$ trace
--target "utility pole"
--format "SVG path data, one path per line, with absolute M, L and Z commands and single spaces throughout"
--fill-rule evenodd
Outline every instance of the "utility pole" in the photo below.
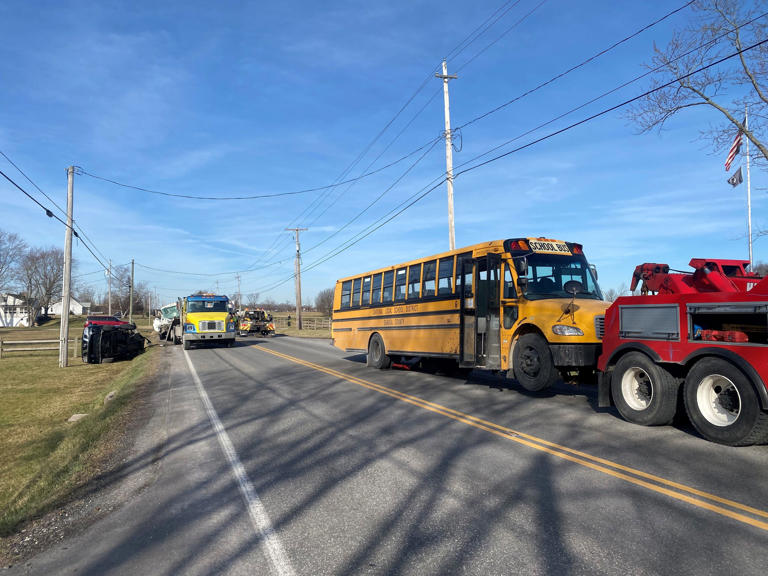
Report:
M 111 287 L 112 283 L 111 260 L 110 258 L 109 262 L 108 281 L 108 315 L 112 316 L 112 294 Z
M 134 286 L 134 258 L 131 261 L 131 273 L 129 291 L 129 322 L 132 323 L 133 302 Z
M 302 330 L 302 315 L 301 292 L 301 286 L 300 251 L 299 231 L 307 231 L 307 228 L 286 228 L 286 230 L 295 232 L 296 250 L 295 268 L 296 290 L 296 323 L 298 329 Z
M 746 154 L 747 176 L 747 193 L 748 215 L 748 241 L 749 253 L 750 271 L 753 271 L 753 257 L 752 234 L 751 200 L 750 162 L 749 138 L 747 135 L 746 140 Z M 748 131 L 748 109 L 745 103 L 745 131 Z
M 241 278 L 239 274 L 236 274 L 237 286 L 238 286 L 237 293 L 237 304 L 236 308 L 239 309 L 242 307 L 241 302 L 241 287 L 240 278 Z
M 65 242 L 62 299 L 62 304 L 60 334 L 59 366 L 63 368 L 68 366 L 68 344 L 69 316 L 71 293 L 72 238 L 73 222 L 73 196 L 74 174 L 75 170 L 74 166 L 70 166 L 67 170 L 68 178 L 67 201 L 67 224 L 65 234 Z
M 449 234 L 449 249 L 454 251 L 455 247 L 454 217 L 453 194 L 453 177 L 452 154 L 452 135 L 450 125 L 449 96 L 448 83 L 450 79 L 456 79 L 457 75 L 448 75 L 447 70 L 447 63 L 445 58 L 442 63 L 442 74 L 435 74 L 435 76 L 443 80 L 444 105 L 445 125 L 446 157 L 446 178 L 448 202 Z

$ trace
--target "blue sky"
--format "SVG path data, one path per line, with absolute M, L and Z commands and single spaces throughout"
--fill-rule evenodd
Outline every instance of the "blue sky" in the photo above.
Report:
M 146 189 L 190 196 L 242 196 L 285 193 L 324 186 L 385 166 L 438 138 L 444 128 L 441 83 L 433 76 L 444 55 L 460 79 L 450 82 L 452 126 L 459 126 L 570 68 L 685 3 L 540 0 L 419 1 L 237 2 L 27 2 L 12 0 L 0 3 L 0 149 L 60 206 L 66 206 L 66 167 L 75 164 L 89 174 Z M 588 259 L 597 266 L 603 289 L 628 284 L 635 265 L 651 260 L 684 269 L 691 257 L 747 258 L 745 184 L 733 189 L 726 182 L 725 151 L 714 153 L 697 134 L 720 120 L 715 112 L 701 109 L 676 116 L 663 133 L 640 134 L 618 111 L 460 176 L 455 181 L 456 246 L 505 237 L 544 236 L 583 243 Z M 294 300 L 294 239 L 286 228 L 301 227 L 303 301 L 309 302 L 339 277 L 449 249 L 445 184 L 384 226 L 326 262 L 328 255 L 445 173 L 445 146 L 440 140 L 413 166 L 420 153 L 353 184 L 309 193 L 239 201 L 206 201 L 168 197 L 117 186 L 84 174 L 75 177 L 75 220 L 105 257 L 120 265 L 135 259 L 137 281 L 146 282 L 166 302 L 201 288 L 235 294 L 239 271 L 243 295 L 255 292 L 279 302 Z M 643 73 L 655 43 L 661 46 L 692 16 L 688 8 L 577 71 L 461 131 L 461 148 L 453 153 L 457 173 L 463 163 Z M 4 180 L 0 185 L 0 227 L 38 246 L 63 246 L 64 228 Z M 642 80 L 499 150 L 500 154 L 643 92 L 649 85 Z M 752 170 L 753 226 L 767 226 L 764 174 Z M 488 31 L 455 55 L 455 48 L 502 5 L 510 9 Z M 100 266 L 76 241 L 77 274 L 90 274 Z M 48 207 L 50 203 L 0 156 L 0 168 Z M 102 274 L 81 276 L 98 290 L 107 288 Z M 754 244 L 755 261 L 767 260 L 763 239 Z M 415 92 L 416 96 L 374 144 L 368 147 Z M 210 274 L 195 277 L 152 269 Z M 360 216 L 361 211 L 383 192 L 382 198 Z

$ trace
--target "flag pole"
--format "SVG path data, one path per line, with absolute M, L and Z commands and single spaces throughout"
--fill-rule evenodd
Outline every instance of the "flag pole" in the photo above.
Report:
M 748 215 L 748 238 L 750 270 L 752 269 L 753 263 L 752 232 L 751 200 L 750 166 L 749 137 L 746 134 L 746 155 L 747 177 L 747 193 Z M 747 104 L 745 104 L 745 132 L 748 131 L 748 127 Z

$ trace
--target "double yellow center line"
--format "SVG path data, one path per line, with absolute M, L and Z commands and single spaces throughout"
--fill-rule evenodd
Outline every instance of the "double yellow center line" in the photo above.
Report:
M 576 450 L 503 426 L 476 417 L 387 387 L 282 353 L 262 347 L 256 349 L 289 361 L 397 399 L 529 447 L 633 484 L 707 510 L 763 530 L 768 531 L 768 521 L 760 519 L 768 519 L 768 512 L 727 499 L 651 474 Z

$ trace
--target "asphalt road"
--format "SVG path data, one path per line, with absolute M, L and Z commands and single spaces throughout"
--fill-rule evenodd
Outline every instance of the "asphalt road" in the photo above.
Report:
M 154 390 L 153 414 L 124 470 L 125 479 L 138 478 L 120 507 L 78 535 L 10 570 L 10 574 L 272 574 L 280 575 L 435 574 L 563 574 L 764 575 L 768 561 L 768 446 L 730 448 L 703 441 L 685 422 L 673 427 L 645 428 L 625 423 L 611 410 L 597 410 L 595 389 L 562 384 L 545 396 L 527 394 L 498 376 L 474 373 L 468 380 L 401 370 L 379 371 L 365 367 L 364 357 L 344 353 L 330 346 L 328 340 L 242 338 L 232 349 L 164 349 L 167 370 Z

